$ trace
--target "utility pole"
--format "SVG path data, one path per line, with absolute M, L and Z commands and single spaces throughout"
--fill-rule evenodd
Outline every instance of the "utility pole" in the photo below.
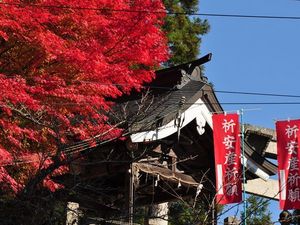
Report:
M 134 191 L 133 174 L 133 167 L 131 162 L 129 172 L 129 220 L 128 218 L 129 225 L 133 225 L 133 221 L 134 207 Z
M 243 181 L 242 185 L 243 189 L 243 202 L 244 214 L 243 225 L 247 225 L 247 211 L 246 213 L 247 207 L 246 193 L 245 186 L 246 181 L 245 166 L 246 168 L 245 162 L 246 164 L 245 157 L 245 147 L 244 143 L 245 139 L 244 134 L 245 130 L 243 118 L 244 111 L 242 108 L 240 111 L 241 125 L 242 129 L 241 133 L 242 151 L 242 157 L 243 163 L 242 167 Z

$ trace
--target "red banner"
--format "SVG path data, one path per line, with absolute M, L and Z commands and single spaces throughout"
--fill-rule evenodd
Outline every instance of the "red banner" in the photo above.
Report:
M 299 141 L 300 131 L 299 133 L 300 125 L 300 120 L 293 120 L 289 121 L 280 121 L 276 122 L 277 144 L 278 171 L 279 175 L 280 204 L 280 208 L 285 210 L 292 209 L 300 209 L 300 167 L 299 160 L 300 162 L 299 146 L 298 148 Z
M 239 118 L 237 114 L 231 114 L 227 115 L 221 114 L 214 114 L 212 118 L 213 120 L 214 151 L 215 159 L 216 183 L 216 190 L 217 194 L 216 199 L 219 204 L 225 204 L 241 202 L 242 200 L 241 163 L 240 152 L 240 139 L 239 134 L 240 130 L 239 123 Z

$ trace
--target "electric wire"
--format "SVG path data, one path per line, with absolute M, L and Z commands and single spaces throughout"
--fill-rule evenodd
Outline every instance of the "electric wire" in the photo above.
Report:
M 201 103 L 189 103 L 187 102 L 182 105 L 298 105 L 300 104 L 300 100 L 298 103 L 298 101 L 296 102 L 219 102 Z M 50 104 L 44 103 L 44 105 L 52 105 L 71 106 L 93 106 L 93 104 L 91 103 L 52 103 Z M 165 103 L 164 106 L 173 106 L 179 104 L 176 102 L 167 102 L 169 103 Z
M 84 7 L 68 6 L 58 5 L 60 6 L 48 5 L 28 4 L 12 3 L 0 2 L 0 5 L 9 6 L 26 7 L 31 6 L 29 7 L 46 8 L 68 9 L 77 10 L 88 10 L 97 11 L 114 12 L 135 13 L 143 13 L 158 14 L 177 15 L 198 16 L 215 17 L 236 18 L 257 19 L 269 19 L 290 20 L 300 20 L 300 16 L 284 16 L 266 15 L 234 14 L 211 13 L 205 13 L 183 12 L 176 12 L 163 10 L 159 11 L 144 10 L 122 9 L 118 9 L 91 7 Z
M 300 102 L 212 102 L 208 103 L 185 103 L 182 105 L 299 105 L 300 103 Z M 89 103 L 53 103 L 49 104 L 45 103 L 44 105 L 52 105 L 71 106 L 93 106 L 93 104 Z M 163 105 L 167 106 L 172 106 L 177 105 L 177 102 L 170 102 Z
M 95 147 L 104 143 L 107 141 L 98 143 L 94 146 L 90 143 L 95 140 L 101 136 L 103 136 L 103 134 L 101 134 L 94 137 L 90 138 L 79 142 L 69 147 L 64 148 L 62 152 L 64 152 L 64 154 L 68 155 L 84 151 Z M 253 103 L 248 103 L 220 103 L 223 104 L 300 104 L 300 102 L 268 102 L 270 103 L 263 102 L 257 103 L 259 102 Z M 10 164 L 21 164 L 25 162 L 32 162 L 32 160 L 25 160 L 19 159 Z M 177 109 L 173 110 L 174 111 L 169 112 L 169 114 L 177 111 Z M 175 102 L 171 104 L 168 105 L 173 105 L 177 104 L 178 106 L 178 101 L 176 104 Z M 197 104 L 199 105 L 203 105 L 203 103 L 196 103 Z M 4 162 L 2 162 L 6 165 L 11 165 Z M 195 103 L 190 103 L 190 105 L 195 105 L 195 104 Z M 161 119 L 162 118 L 156 118 L 157 121 Z M 221 104 L 219 103 L 212 103 L 215 104 Z M 185 103 L 183 104 L 187 104 L 189 103 Z M 163 104 L 166 105 L 168 104 Z
M 238 91 L 218 90 L 205 90 L 205 92 L 212 92 L 226 94 L 248 95 L 260 96 L 277 97 L 297 98 L 300 98 L 300 95 L 291 94 L 271 93 L 260 92 L 242 91 Z M 89 81 L 81 80 L 83 81 L 78 81 L 76 82 L 89 83 L 96 84 L 100 86 L 114 86 L 118 87 L 128 86 L 132 86 L 131 84 L 125 83 L 101 83 L 94 81 Z M 164 86 L 155 85 L 140 85 L 140 88 L 160 90 L 173 91 L 177 90 L 175 89 L 177 88 Z M 181 93 L 192 93 L 195 91 L 187 90 L 180 90 Z M 16 76 L 8 76 L 8 78 L 13 78 Z M 53 81 L 50 83 L 54 83 L 59 81 Z
M 67 154 L 68 153 L 72 154 L 75 153 L 79 152 L 92 148 L 90 141 L 92 141 L 97 140 L 97 139 L 101 134 L 94 137 L 92 137 L 88 139 L 81 141 L 80 142 L 73 145 L 69 147 L 64 148 L 63 151 L 63 152 Z M 156 122 L 160 120 L 164 117 L 176 112 L 177 112 L 178 109 L 176 109 L 169 111 L 166 115 L 162 115 L 154 119 L 154 122 Z M 126 132 L 122 134 L 122 137 L 127 136 L 131 134 L 130 132 Z M 99 145 L 102 145 L 106 143 L 106 141 L 101 141 Z M 146 129 L 148 127 L 143 127 L 143 129 Z M 84 147 L 83 148 L 83 149 L 80 148 Z
M 90 143 L 95 140 L 104 134 L 100 134 L 96 136 L 79 142 L 69 147 L 64 148 L 63 151 L 66 154 L 72 154 L 84 151 L 95 147 Z M 300 102 L 252 102 L 230 102 L 232 103 L 225 102 L 221 103 L 217 102 L 210 103 L 212 104 L 219 104 L 223 105 L 230 104 L 276 104 L 274 105 L 283 104 L 291 104 L 295 105 L 296 104 L 300 104 Z M 186 105 L 202 105 L 207 103 L 183 103 Z M 164 106 L 167 106 L 178 105 L 178 102 L 172 102 L 174 103 L 164 104 Z M 17 162 L 11 163 L 14 164 L 20 164 L 24 162 L 23 160 L 18 160 Z M 172 111 L 171 110 L 168 114 L 176 112 L 178 110 L 177 108 Z M 290 97 L 290 96 L 284 95 L 280 95 L 286 97 Z M 156 118 L 157 121 L 161 119 L 162 118 Z M 292 95 L 291 94 L 292 97 L 296 97 L 298 96 Z M 266 93 L 262 93 L 264 96 L 265 94 Z M 269 95 L 273 95 L 274 94 L 267 94 Z M 260 93 L 254 93 L 256 94 L 260 94 Z M 251 93 L 246 93 L 249 94 Z M 30 161 L 32 160 L 27 160 Z M 7 165 L 9 164 L 4 164 Z
M 68 156 L 73 155 L 77 153 L 83 152 L 95 148 L 113 141 L 116 140 L 121 137 L 116 137 L 106 140 L 102 140 L 101 142 L 95 143 L 90 143 L 96 140 L 101 136 L 104 134 L 100 134 L 90 138 L 77 142 L 79 143 L 76 143 L 71 146 L 63 148 L 61 151 L 64 155 L 64 156 Z M 36 159 L 35 161 L 31 159 L 27 160 L 24 160 L 21 156 L 21 158 L 16 159 L 15 158 L 13 162 L 7 162 L 7 163 L 2 161 L 3 164 L 0 164 L 0 168 L 2 166 L 7 166 L 23 164 L 35 162 L 39 162 Z M 122 138 L 127 136 L 131 134 L 131 132 L 126 132 L 122 134 Z M 164 116 L 161 116 L 157 118 L 153 122 L 158 121 Z M 166 115 L 168 115 L 177 111 L 177 109 L 171 111 Z

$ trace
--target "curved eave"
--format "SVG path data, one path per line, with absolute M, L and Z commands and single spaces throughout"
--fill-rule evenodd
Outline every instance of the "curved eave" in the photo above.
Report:
M 211 86 L 207 84 L 203 84 L 198 92 L 194 94 L 192 98 L 191 97 L 192 102 L 190 102 L 188 98 L 187 101 L 191 106 L 185 108 L 182 114 L 182 117 L 184 120 L 181 126 L 182 129 L 193 120 L 196 119 L 198 127 L 198 131 L 200 135 L 204 132 L 203 128 L 207 122 L 211 128 L 212 126 L 212 117 L 211 113 L 223 111 L 223 110 L 216 97 Z M 172 118 L 165 123 L 152 129 L 145 130 L 132 134 L 131 137 L 132 142 L 146 142 L 158 140 L 165 138 L 177 132 L 179 128 L 175 124 L 175 113 Z M 194 89 L 195 85 L 187 85 L 183 89 L 183 94 L 190 89 Z M 195 84 L 200 86 L 201 82 L 197 84 L 198 82 Z M 148 124 L 143 126 L 147 127 Z M 193 81 L 189 83 L 194 83 Z
M 182 118 L 184 118 L 181 128 L 186 126 L 188 124 L 193 120 L 196 119 L 197 123 L 199 127 L 199 133 L 203 132 L 203 126 L 204 128 L 206 122 L 208 123 L 211 128 L 212 126 L 212 118 L 210 113 L 204 102 L 200 99 L 197 100 L 197 101 L 186 110 L 182 113 Z M 132 142 L 146 142 L 158 140 L 165 138 L 177 132 L 178 128 L 175 124 L 175 118 L 168 123 L 153 130 L 145 131 L 136 133 L 131 135 L 131 138 Z
M 273 164 L 257 153 L 246 143 L 245 146 L 245 165 L 248 171 L 259 177 L 264 180 L 268 180 L 270 176 L 276 174 L 277 167 Z M 192 106 L 187 109 L 184 113 L 185 120 L 181 127 L 183 127 L 190 123 L 192 120 L 196 119 L 198 131 L 199 135 L 202 135 L 204 131 L 203 127 L 204 127 L 206 122 L 213 130 L 212 117 L 211 113 L 205 103 L 199 98 Z M 173 134 L 178 131 L 178 127 L 174 126 L 175 121 L 173 120 L 167 124 L 163 126 L 159 127 L 154 130 L 146 131 L 133 134 L 131 137 L 132 142 L 145 142 L 159 140 L 167 137 Z

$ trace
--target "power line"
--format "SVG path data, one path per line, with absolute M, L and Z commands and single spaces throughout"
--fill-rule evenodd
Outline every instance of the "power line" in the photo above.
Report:
M 48 5 L 28 4 L 10 3 L 0 2 L 0 5 L 15 6 L 20 7 L 24 7 L 28 6 L 32 7 L 45 8 L 67 9 L 78 10 L 87 10 L 98 11 L 115 12 L 136 13 L 146 13 L 157 14 L 178 15 L 196 16 L 217 17 L 237 18 L 254 19 L 270 19 L 291 20 L 300 20 L 300 16 L 284 16 L 266 15 L 234 14 L 209 13 L 204 13 L 182 12 L 175 12 L 162 10 L 160 11 L 143 10 L 123 9 L 99 8 L 95 7 L 85 7 L 67 6 L 59 5 L 61 6 Z
M 277 97 L 297 98 L 300 98 L 300 95 L 288 94 L 269 93 L 259 92 L 254 92 L 248 91 L 250 92 L 242 91 L 237 91 L 217 90 L 206 90 L 206 92 L 212 92 L 226 94 L 231 94 L 250 95 L 262 96 Z M 89 81 L 81 80 L 83 81 L 78 81 L 76 82 L 96 84 L 100 86 L 114 86 L 118 87 L 131 86 L 133 85 L 126 83 L 100 83 L 96 81 Z M 140 87 L 142 88 L 146 88 L 158 90 L 174 91 L 176 90 L 174 87 L 170 87 L 154 85 L 141 85 Z M 180 92 L 185 93 L 192 93 L 195 91 L 187 90 L 180 90 Z M 16 76 L 10 76 L 7 78 L 13 78 Z M 54 83 L 57 81 L 52 81 L 54 82 L 50 82 L 50 83 Z
M 186 102 L 182 104 L 185 105 L 299 105 L 300 103 L 300 102 L 296 101 L 297 102 L 277 102 L 273 101 L 268 102 L 266 101 L 264 102 L 217 102 L 199 103 L 190 103 Z M 71 106 L 93 106 L 93 104 L 91 103 L 73 103 L 69 102 L 71 103 L 59 103 L 43 104 L 46 105 L 52 105 Z M 171 106 L 178 105 L 178 101 L 174 101 L 172 102 L 167 102 L 163 105 L 166 106 Z
M 300 102 L 210 102 L 208 103 L 184 103 L 183 105 L 224 105 L 299 105 L 300 103 Z M 48 105 L 67 106 L 71 106 L 69 107 L 76 106 L 93 106 L 93 104 L 91 103 L 73 103 L 69 102 L 71 103 L 58 103 L 45 104 L 43 105 Z M 176 102 L 170 102 L 163 105 L 165 106 L 171 106 L 178 105 L 178 104 L 177 100 Z
M 210 103 L 185 103 L 183 104 L 194 105 L 207 105 L 211 104 L 214 105 L 218 104 L 223 105 L 299 105 L 300 103 L 300 102 L 214 102 Z M 177 104 L 178 106 L 178 101 Z
M 254 92 L 250 92 L 234 91 L 225 91 L 219 90 L 221 91 L 215 90 L 211 92 L 221 93 L 230 94 L 252 95 L 266 96 L 275 97 L 283 97 L 296 98 L 300 98 L 300 95 L 281 94 L 270 93 Z
M 208 13 L 195 13 L 195 16 L 200 16 L 217 17 L 222 17 L 239 18 L 256 19 L 273 19 L 290 20 L 300 20 L 300 16 L 282 16 L 264 15 L 254 15 L 236 14 L 226 14 Z M 193 15 L 192 13 L 191 15 Z
M 70 146 L 66 147 L 62 149 L 62 154 L 65 156 L 69 156 L 74 154 L 77 153 L 85 151 L 99 147 L 108 143 L 116 140 L 121 137 L 124 137 L 130 135 L 130 132 L 127 131 L 120 136 L 98 142 L 97 139 L 107 133 L 108 132 L 105 132 L 101 134 L 95 136 L 78 142 Z M 12 162 L 2 162 L 2 166 L 0 163 L 0 167 L 3 166 L 15 165 L 31 163 L 32 162 L 37 162 L 30 159 L 26 160 L 27 159 L 20 157 L 22 158 L 17 159 Z M 157 121 L 161 119 L 163 117 L 159 117 L 154 120 Z M 95 141 L 97 142 L 94 144 L 90 144 Z M 172 111 L 168 113 L 168 114 L 172 113 Z
M 236 91 L 219 90 L 215 90 L 209 91 L 211 90 L 205 90 L 208 92 L 212 92 L 228 94 L 232 94 L 251 95 L 269 96 L 272 97 L 283 97 L 296 98 L 300 98 L 300 95 L 282 94 L 272 93 L 254 92 Z M 140 87 L 144 88 L 157 89 L 173 91 L 176 89 L 168 87 L 163 86 L 151 85 L 143 85 Z M 109 86 L 130 86 L 130 84 L 124 83 L 112 83 L 110 84 L 106 83 L 98 84 L 98 85 Z M 190 93 L 194 91 L 186 90 L 181 90 L 181 92 L 188 93 Z M 88 81 L 82 81 L 80 82 L 87 83 L 96 83 L 98 82 Z
M 221 102 L 195 103 L 190 103 L 186 102 L 182 105 L 300 105 L 300 101 L 281 102 L 273 101 L 263 101 L 259 102 Z M 69 107 L 76 106 L 93 106 L 93 104 L 92 103 L 80 102 L 82 103 L 70 102 L 61 102 L 49 103 L 46 102 L 42 104 L 44 105 L 48 105 L 67 106 L 71 106 Z M 178 101 L 171 101 L 173 102 L 168 102 L 164 103 L 164 106 L 171 106 L 178 105 Z

